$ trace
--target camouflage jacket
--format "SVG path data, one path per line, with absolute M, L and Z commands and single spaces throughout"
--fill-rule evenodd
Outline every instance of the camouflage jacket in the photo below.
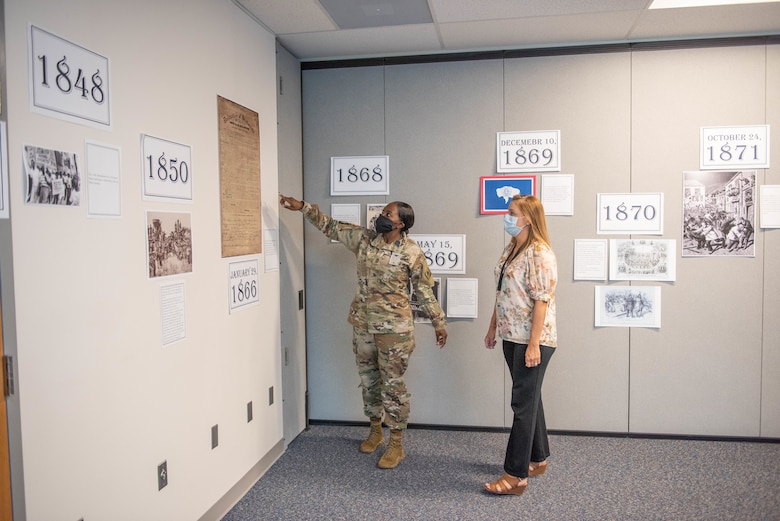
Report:
M 408 333 L 414 330 L 412 307 L 410 301 L 410 285 L 415 294 L 421 312 L 431 318 L 432 324 L 436 330 L 446 327 L 444 314 L 432 291 L 433 279 L 423 253 L 417 244 L 404 234 L 400 240 L 387 244 L 381 234 L 369 229 L 335 220 L 321 212 L 317 206 L 304 202 L 303 213 L 305 218 L 331 239 L 339 241 L 355 254 L 357 261 L 357 282 L 356 294 L 351 305 L 348 320 L 354 327 L 364 329 L 373 334 L 390 333 Z

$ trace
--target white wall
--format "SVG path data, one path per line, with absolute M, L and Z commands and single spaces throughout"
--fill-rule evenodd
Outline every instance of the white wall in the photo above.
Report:
M 35 521 L 74 520 L 195 520 L 205 513 L 282 440 L 281 379 L 279 348 L 279 272 L 260 274 L 260 304 L 229 316 L 227 306 L 227 263 L 221 256 L 217 94 L 258 112 L 260 123 L 263 225 L 277 227 L 277 153 L 274 37 L 229 1 L 7 0 L 5 6 L 9 146 L 18 373 L 17 378 L 23 453 L 23 459 L 26 520 Z M 113 130 L 105 131 L 32 113 L 28 110 L 27 39 L 29 22 L 110 58 Z M 26 144 L 79 153 L 83 165 L 85 138 L 121 147 L 122 219 L 112 220 L 87 219 L 84 201 L 80 207 L 24 206 L 21 149 Z M 185 282 L 187 340 L 162 348 L 160 334 L 160 285 L 171 280 L 146 280 L 145 210 L 187 211 L 192 213 L 194 272 L 169 279 Z M 140 133 L 147 133 L 191 145 L 195 201 L 190 205 L 152 203 L 141 200 Z M 167 459 L 170 484 L 157 491 L 156 466 Z M 219 447 L 211 449 L 211 426 L 219 424 Z M 246 423 L 246 403 L 254 403 L 254 421 Z M 268 405 L 268 388 L 275 387 L 276 403 Z

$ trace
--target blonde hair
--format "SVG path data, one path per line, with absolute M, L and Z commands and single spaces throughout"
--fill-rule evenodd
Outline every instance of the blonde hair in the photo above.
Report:
M 532 243 L 537 241 L 542 242 L 551 247 L 543 205 L 539 199 L 532 195 L 515 195 L 509 205 L 515 203 L 520 212 L 524 215 L 529 222 L 529 233 L 525 241 L 521 246 L 521 249 L 525 249 Z M 516 241 L 517 237 L 513 237 L 512 241 Z

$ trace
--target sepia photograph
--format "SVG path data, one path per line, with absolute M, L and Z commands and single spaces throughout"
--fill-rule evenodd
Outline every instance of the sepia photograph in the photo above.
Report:
M 683 234 L 682 257 L 734 256 L 755 257 L 755 195 L 756 171 L 752 171 L 692 171 L 683 173 Z
M 147 235 L 148 278 L 162 277 L 192 272 L 193 257 L 191 221 L 191 214 L 186 212 L 146 211 Z
M 25 200 L 26 204 L 34 204 L 80 206 L 81 181 L 79 171 L 78 156 L 74 153 L 58 151 L 34 146 L 24 145 L 24 154 L 25 186 L 26 187 Z

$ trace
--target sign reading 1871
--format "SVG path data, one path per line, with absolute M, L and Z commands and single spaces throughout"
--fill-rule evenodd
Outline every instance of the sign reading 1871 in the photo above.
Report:
M 756 125 L 752 126 L 701 127 L 701 146 L 700 169 L 749 168 L 770 168 L 769 156 L 770 134 L 768 125 Z
M 561 167 L 560 158 L 560 131 L 497 132 L 497 172 L 502 173 L 525 172 L 560 171 Z
M 109 59 L 53 34 L 31 25 L 29 35 L 29 81 L 31 110 L 77 123 L 110 129 L 111 122 L 109 71 Z

